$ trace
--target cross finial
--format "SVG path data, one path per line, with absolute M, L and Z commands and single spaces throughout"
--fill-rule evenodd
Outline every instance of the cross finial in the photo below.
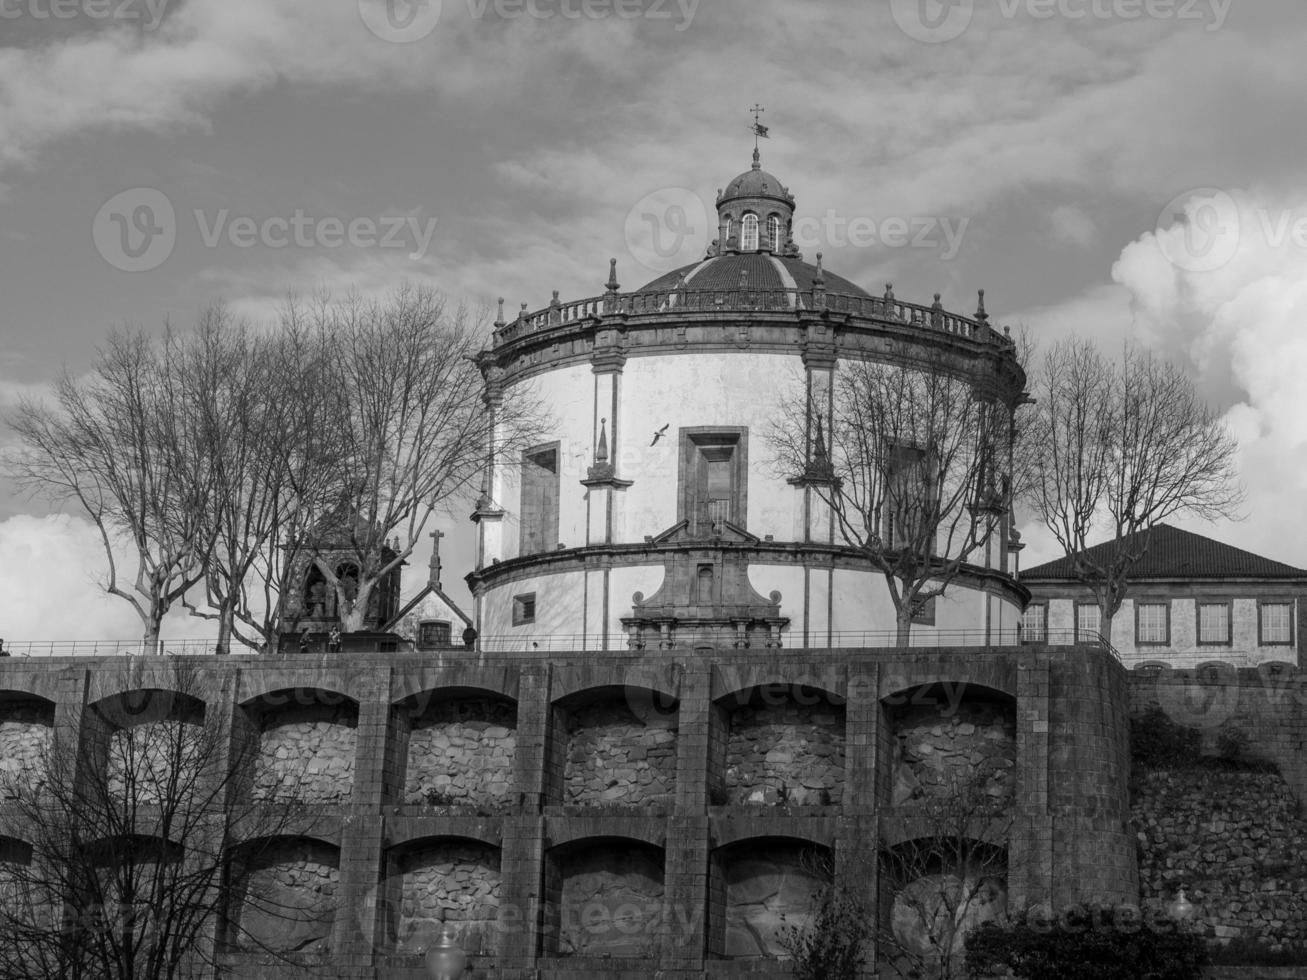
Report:
M 434 530 L 429 535 L 433 541 L 433 547 L 430 565 L 429 584 L 435 588 L 441 588 L 441 561 L 439 553 L 441 539 L 445 536 L 444 531 Z
M 755 139 L 754 165 L 756 170 L 759 165 L 759 138 L 769 138 L 768 128 L 760 123 L 761 114 L 766 110 L 759 104 L 755 104 L 750 110 L 754 118 L 752 129 Z

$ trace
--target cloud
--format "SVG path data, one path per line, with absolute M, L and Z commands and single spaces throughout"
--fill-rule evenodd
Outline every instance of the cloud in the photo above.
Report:
M 0 634 L 10 648 L 29 641 L 138 641 L 143 633 L 141 621 L 127 601 L 106 594 L 101 586 L 108 567 L 98 534 L 87 520 L 66 515 L 17 515 L 0 522 L 0 553 L 5 559 L 0 565 Z M 178 613 L 170 613 L 164 623 L 164 639 L 212 636 L 212 626 Z M 69 647 L 63 646 L 34 653 L 67 653 Z
M 1094 221 L 1082 207 L 1073 204 L 1059 205 L 1050 215 L 1050 226 L 1056 240 L 1081 247 L 1091 244 L 1095 240 L 1097 231 Z

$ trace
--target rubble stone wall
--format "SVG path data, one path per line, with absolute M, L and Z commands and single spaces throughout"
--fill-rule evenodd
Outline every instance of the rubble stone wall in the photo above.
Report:
M 53 733 L 51 709 L 30 703 L 0 704 L 0 799 L 13 798 L 12 785 L 16 780 L 38 778 Z
M 815 898 L 826 885 L 813 851 L 800 845 L 759 843 L 730 850 L 725 857 L 723 869 L 726 885 L 726 916 L 725 953 L 732 958 L 761 959 L 785 955 L 778 938 L 787 926 L 804 928 L 810 920 Z
M 597 845 L 562 858 L 558 956 L 652 957 L 657 949 L 660 929 L 663 922 L 664 858 L 661 849 L 639 844 Z
M 944 797 L 962 789 L 983 793 L 997 803 L 1011 800 L 1015 789 L 1016 759 L 1015 717 L 1011 709 L 994 702 L 964 701 L 951 711 L 944 705 L 911 705 L 899 713 L 894 727 L 895 743 L 893 749 L 893 805 L 899 806 L 924 797 Z
M 357 711 L 352 705 L 308 705 L 289 708 L 267 716 L 264 720 L 254 775 L 254 794 L 256 799 L 291 799 L 307 803 L 348 803 L 352 795 L 357 741 Z
M 516 748 L 516 711 L 512 705 L 492 700 L 437 702 L 414 719 L 408 745 L 404 802 L 412 804 L 469 805 L 499 809 L 513 801 L 513 767 Z
M 238 918 L 239 927 L 232 939 L 236 947 L 250 950 L 269 949 L 281 952 L 313 950 L 319 943 L 329 943 L 336 912 L 336 892 L 339 882 L 339 856 L 336 849 L 318 841 L 297 840 L 289 842 L 277 853 L 275 861 L 258 867 L 251 872 Z
M 843 799 L 844 763 L 844 709 L 824 702 L 809 706 L 790 702 L 778 705 L 742 705 L 730 712 L 725 779 L 728 804 L 796 805 L 839 805 Z
M 575 709 L 570 716 L 564 786 L 564 802 L 568 804 L 638 807 L 654 803 L 670 803 L 675 791 L 676 767 L 676 729 L 665 724 L 646 725 L 625 703 L 606 702 Z
M 407 851 L 396 863 L 395 873 L 403 876 L 396 938 L 401 952 L 430 947 L 439 935 L 441 922 L 449 923 L 456 927 L 459 943 L 468 953 L 493 953 L 497 947 L 497 923 L 501 882 L 499 850 L 490 846 L 464 841 L 441 841 Z

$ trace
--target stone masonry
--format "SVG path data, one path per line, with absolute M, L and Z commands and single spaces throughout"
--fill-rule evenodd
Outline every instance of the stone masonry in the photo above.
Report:
M 477 980 L 692 980 L 735 973 L 781 978 L 786 967 L 758 956 L 772 949 L 777 917 L 801 918 L 813 889 L 799 853 L 827 853 L 834 869 L 861 868 L 856 885 L 877 898 L 876 852 L 920 834 L 913 811 L 894 802 L 897 733 L 911 733 L 962 758 L 1011 759 L 1013 827 L 1007 842 L 1009 902 L 1137 901 L 1138 882 L 1125 786 L 1128 773 L 1126 673 L 1107 653 L 1092 648 L 1028 647 L 1018 649 L 712 650 L 494 654 L 464 651 L 185 659 L 197 672 L 198 721 L 232 744 L 255 749 L 247 784 L 273 807 L 272 792 L 298 800 L 297 825 L 258 874 L 292 912 L 278 923 L 247 907 L 242 921 L 286 953 L 275 963 L 254 949 L 228 948 L 219 957 L 225 979 L 332 977 L 354 980 L 418 980 L 420 930 L 436 915 L 453 924 L 473 953 L 469 976 Z M 0 734 L 0 750 L 21 771 L 34 757 L 32 726 L 47 718 L 56 745 L 97 736 L 92 709 L 138 690 L 168 690 L 175 660 L 53 659 L 0 661 Z M 960 712 L 930 725 L 911 712 L 913 696 L 943 685 L 962 694 Z M 22 832 L 0 802 L 0 844 L 22 857 Z M 627 805 L 602 805 L 615 774 Z M 746 801 L 759 787 L 776 791 L 768 806 Z M 424 802 L 429 786 L 449 795 L 439 806 Z

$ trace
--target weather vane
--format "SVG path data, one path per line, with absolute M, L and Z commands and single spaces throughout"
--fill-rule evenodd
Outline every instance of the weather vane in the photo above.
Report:
M 752 126 L 752 131 L 755 136 L 755 150 L 758 150 L 758 142 L 759 138 L 769 138 L 768 127 L 761 124 L 759 120 L 761 115 L 765 110 L 760 104 L 755 104 L 750 111 L 754 117 L 754 122 Z

